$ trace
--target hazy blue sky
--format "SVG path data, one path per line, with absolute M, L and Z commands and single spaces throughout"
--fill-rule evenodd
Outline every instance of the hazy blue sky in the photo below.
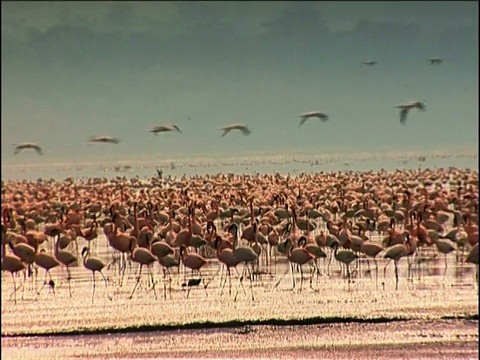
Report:
M 115 154 L 115 158 L 184 155 L 287 152 L 294 151 L 343 152 L 356 150 L 431 148 L 477 146 L 478 140 L 478 2 L 158 2 L 2 2 L 2 162 L 37 162 L 35 152 L 13 156 L 13 142 L 36 141 L 46 149 L 41 160 L 95 158 Z M 400 124 L 396 105 L 411 100 L 425 101 L 427 112 L 412 111 L 405 127 Z M 299 129 L 297 114 L 319 109 L 331 115 L 327 124 L 313 119 Z M 246 123 L 254 131 L 248 138 L 236 132 L 220 138 L 220 126 L 239 122 Z M 87 138 L 95 133 L 120 137 L 120 145 L 88 145 Z M 153 125 L 176 123 L 184 133 L 153 135 L 148 131 Z M 431 66 L 426 60 L 431 57 L 445 58 L 443 65 Z M 361 67 L 361 61 L 378 60 L 376 67 Z

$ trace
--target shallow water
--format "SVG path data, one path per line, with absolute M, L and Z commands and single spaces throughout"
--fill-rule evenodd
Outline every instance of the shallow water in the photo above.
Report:
M 252 300 L 248 280 L 244 280 L 244 291 L 239 285 L 238 277 L 234 277 L 231 295 L 219 285 L 218 263 L 211 259 L 203 274 L 208 284 L 207 289 L 193 288 L 188 297 L 182 285 L 183 276 L 174 275 L 171 294 L 166 290 L 164 299 L 163 274 L 156 263 L 154 270 L 157 298 L 144 277 L 132 299 L 128 297 L 134 285 L 137 267 L 128 268 L 123 287 L 119 286 L 118 270 L 111 268 L 104 272 L 109 279 L 108 295 L 113 295 L 112 301 L 107 298 L 104 284 L 99 276 L 93 303 L 91 274 L 81 266 L 72 269 L 72 298 L 69 297 L 66 274 L 59 269 L 54 269 L 51 274 L 56 283 L 55 295 L 46 287 L 38 297 L 31 287 L 31 280 L 27 279 L 23 301 L 20 290 L 16 304 L 11 298 L 12 280 L 9 274 L 2 275 L 2 359 L 136 359 L 187 358 L 246 359 L 270 358 L 291 359 L 295 358 L 354 359 L 478 359 L 478 296 L 473 265 L 457 262 L 453 253 L 447 256 L 448 266 L 444 275 L 444 258 L 430 252 L 412 260 L 412 279 L 407 281 L 407 259 L 401 259 L 399 291 L 395 291 L 393 266 L 388 266 L 385 279 L 383 273 L 384 260 L 379 259 L 379 275 L 376 283 L 373 262 L 369 273 L 366 260 L 362 259 L 358 268 L 352 266 L 354 282 L 349 284 L 341 273 L 340 265 L 333 259 L 328 277 L 323 260 L 318 261 L 322 275 L 313 277 L 312 288 L 306 279 L 302 290 L 292 290 L 292 279 L 285 259 L 277 259 L 277 266 L 269 268 L 262 265 L 263 273 L 253 284 L 254 301 Z M 105 238 L 100 236 L 95 253 L 107 262 L 113 255 L 107 251 Z M 296 280 L 300 281 L 300 274 L 295 273 Z M 238 289 L 238 300 L 233 300 Z
M 366 359 L 478 359 L 478 321 L 466 320 L 438 320 L 436 321 L 411 321 L 376 324 L 363 324 L 353 323 L 298 326 L 256 326 L 237 328 L 190 330 L 102 335 L 43 337 L 2 338 L 2 359 L 145 359 L 169 359 L 173 358 L 192 359 L 204 358 L 215 359 Z
M 478 169 L 478 148 L 468 150 L 445 150 L 415 151 L 389 151 L 378 153 L 319 153 L 309 154 L 291 153 L 271 155 L 215 157 L 165 158 L 115 159 L 88 161 L 64 162 L 54 162 L 42 157 L 34 156 L 23 158 L 16 158 L 15 162 L 2 162 L 2 180 L 35 180 L 39 178 L 45 178 L 64 179 L 68 177 L 80 178 L 91 177 L 112 177 L 119 176 L 149 178 L 156 175 L 156 169 L 163 169 L 165 176 L 188 176 L 223 173 L 277 173 L 296 175 L 302 172 L 339 171 L 364 171 L 384 169 L 388 171 L 393 171 L 398 168 L 405 169 L 432 168 L 447 168 L 451 166 L 462 168 Z M 425 161 L 419 161 L 419 156 L 425 156 Z

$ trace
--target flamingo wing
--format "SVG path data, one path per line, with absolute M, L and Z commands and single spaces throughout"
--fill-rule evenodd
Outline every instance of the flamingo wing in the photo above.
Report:
M 401 109 L 400 114 L 400 122 L 401 124 L 405 124 L 406 122 L 408 111 L 408 109 L 404 108 L 405 109 Z
M 303 125 L 309 118 L 307 115 L 303 115 L 305 116 L 301 116 L 301 120 L 299 124 L 299 127 Z
M 40 155 L 43 155 L 42 149 L 38 146 L 35 146 L 34 148 L 36 152 Z
M 240 128 L 240 129 L 243 134 L 243 135 L 247 135 L 251 134 L 251 130 L 247 127 L 242 127 L 244 128 Z

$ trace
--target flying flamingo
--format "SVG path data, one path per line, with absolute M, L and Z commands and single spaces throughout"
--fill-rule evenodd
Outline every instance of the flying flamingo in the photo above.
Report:
M 407 119 L 407 116 L 410 110 L 415 108 L 425 112 L 426 108 L 423 102 L 415 101 L 404 104 L 401 104 L 395 107 L 400 110 L 400 122 L 401 124 L 405 124 Z
M 317 118 L 321 120 L 322 122 L 326 122 L 329 118 L 330 117 L 326 114 L 319 111 L 313 111 L 309 112 L 303 113 L 297 116 L 301 118 L 300 124 L 299 122 L 299 127 L 303 125 L 306 121 L 312 118 Z
M 431 58 L 427 60 L 430 62 L 430 65 L 438 65 L 442 64 L 443 60 L 444 59 L 438 58 Z
M 156 135 L 159 133 L 166 132 L 170 132 L 175 131 L 179 133 L 181 133 L 181 132 L 180 128 L 176 125 L 172 124 L 168 125 L 163 125 L 155 126 L 149 131 Z
M 24 142 L 26 143 L 21 143 L 17 144 L 15 148 L 14 155 L 18 154 L 21 151 L 27 149 L 31 149 L 36 151 L 39 155 L 43 155 L 43 151 L 41 147 L 38 144 L 34 143 Z
M 225 126 L 219 130 L 223 131 L 221 137 L 225 136 L 225 135 L 234 130 L 238 130 L 242 132 L 243 135 L 247 135 L 251 134 L 251 130 L 244 124 L 233 124 Z
M 89 139 L 90 142 L 95 143 L 95 142 L 100 143 L 108 143 L 117 144 L 120 142 L 119 139 L 115 138 L 111 136 L 101 135 L 97 136 L 91 136 Z

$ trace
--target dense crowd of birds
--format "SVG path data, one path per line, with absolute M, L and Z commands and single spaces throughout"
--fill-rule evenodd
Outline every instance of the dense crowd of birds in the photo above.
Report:
M 397 289 L 399 281 L 398 263 L 405 257 L 409 267 L 415 257 L 428 253 L 445 255 L 445 270 L 448 254 L 455 253 L 458 261 L 476 264 L 478 278 L 478 171 L 451 168 L 434 170 L 347 172 L 325 172 L 295 176 L 224 174 L 176 178 L 159 176 L 144 180 L 137 178 L 101 178 L 2 182 L 2 271 L 10 273 L 14 283 L 14 295 L 21 286 L 23 295 L 27 275 L 33 279 L 41 268 L 45 274 L 43 285 L 55 289 L 55 282 L 50 271 L 56 268 L 65 268 L 71 297 L 70 267 L 80 264 L 92 274 L 94 300 L 96 272 L 102 277 L 108 290 L 109 284 L 105 271 L 117 268 L 120 287 L 128 264 L 137 264 L 138 276 L 130 297 L 134 294 L 141 279 L 142 269 L 147 271 L 149 284 L 155 289 L 155 263 L 163 270 L 165 283 L 171 283 L 171 267 L 183 267 L 186 288 L 205 283 L 202 268 L 214 258 L 227 269 L 223 286 L 228 282 L 231 290 L 233 270 L 240 266 L 244 269 L 237 274 L 241 287 L 243 279 L 249 279 L 252 299 L 254 295 L 253 284 L 258 275 L 270 271 L 278 261 L 286 259 L 291 265 L 293 286 L 296 287 L 294 271 L 300 271 L 300 288 L 304 280 L 303 265 L 309 268 L 310 280 L 321 271 L 318 259 L 327 258 L 328 264 L 322 272 L 328 275 L 332 258 L 344 267 L 347 284 L 352 280 L 352 267 L 370 260 L 375 264 L 375 278 L 378 283 L 378 261 L 385 260 L 385 271 L 390 261 L 394 263 Z M 114 254 L 111 259 L 101 259 L 94 250 L 98 241 L 104 241 Z M 199 277 L 186 278 L 187 269 L 197 273 Z M 16 276 L 23 273 L 23 282 L 16 286 Z

